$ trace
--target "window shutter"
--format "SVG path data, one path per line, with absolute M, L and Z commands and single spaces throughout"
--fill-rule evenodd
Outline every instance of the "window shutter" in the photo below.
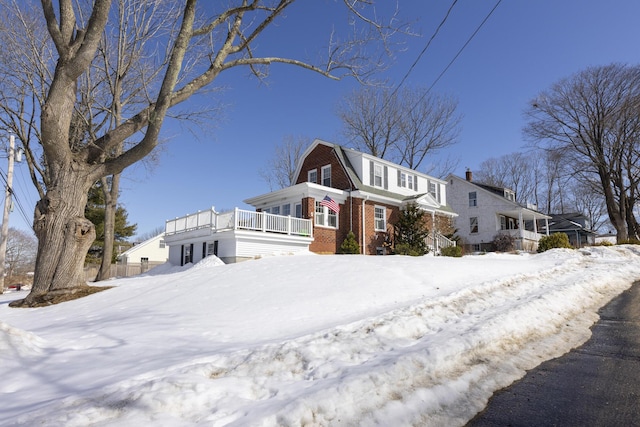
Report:
M 400 187 L 401 187 L 401 172 L 399 169 L 397 172 L 397 186 Z
M 384 166 L 384 184 L 384 188 L 385 190 L 388 189 L 388 167 L 386 166 Z
M 418 179 L 417 175 L 414 175 L 414 190 L 418 191 Z
M 370 161 L 370 186 L 374 186 L 374 162 L 372 161 Z

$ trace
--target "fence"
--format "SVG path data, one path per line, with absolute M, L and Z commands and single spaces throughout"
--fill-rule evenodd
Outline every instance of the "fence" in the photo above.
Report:
M 110 278 L 130 277 L 144 273 L 156 266 L 164 264 L 164 262 L 150 262 L 148 263 L 128 263 L 130 264 L 117 263 L 110 266 Z M 85 280 L 90 282 L 95 280 L 98 273 L 99 267 L 98 265 L 86 265 L 84 269 Z

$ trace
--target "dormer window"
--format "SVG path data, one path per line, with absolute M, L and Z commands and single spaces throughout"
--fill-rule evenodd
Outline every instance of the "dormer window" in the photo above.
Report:
M 322 182 L 321 180 L 322 185 L 327 187 L 331 187 L 331 165 L 326 165 L 328 166 L 323 166 L 321 169 L 321 176 Z
M 378 164 L 374 164 L 374 186 L 378 187 L 382 187 L 383 185 L 383 169 L 382 165 Z
M 417 190 L 417 176 L 410 174 L 408 174 L 404 172 L 398 171 L 398 186 L 402 188 L 406 188 L 414 190 Z
M 438 201 L 437 184 L 434 182 L 429 181 L 429 193 L 434 199 Z
M 388 168 L 379 163 L 373 161 L 369 161 L 369 185 L 381 188 L 388 189 Z
M 308 171 L 308 182 L 315 183 L 317 183 L 317 170 L 315 169 Z

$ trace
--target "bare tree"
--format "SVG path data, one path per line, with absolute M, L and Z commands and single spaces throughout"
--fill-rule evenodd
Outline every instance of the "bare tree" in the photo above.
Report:
M 611 65 L 589 68 L 557 83 L 549 90 L 540 94 L 532 103 L 527 112 L 530 119 L 525 131 L 538 145 L 561 151 L 567 164 L 571 164 L 575 171 L 575 175 L 586 181 L 596 180 L 605 199 L 609 220 L 617 232 L 618 241 L 626 241 L 636 222 L 633 212 L 632 204 L 638 181 L 629 181 L 628 176 L 635 176 L 635 166 L 628 164 L 627 160 L 635 157 L 638 152 L 638 138 L 640 130 L 640 119 L 637 113 L 640 109 L 640 66 Z
M 165 227 L 163 226 L 159 226 L 155 228 L 143 233 L 136 236 L 136 241 L 141 242 L 148 240 L 157 236 L 165 232 Z
M 400 109 L 398 97 L 392 94 L 392 90 L 377 87 L 369 86 L 354 91 L 346 97 L 338 107 L 337 114 L 343 123 L 343 133 L 351 145 L 358 150 L 383 159 L 387 158 L 400 139 Z
M 117 24 L 110 0 L 97 0 L 80 6 L 72 0 L 42 0 L 41 5 L 50 43 L 28 38 L 29 46 L 33 44 L 55 60 L 36 64 L 41 90 L 37 94 L 32 90 L 33 102 L 21 104 L 27 114 L 17 114 L 6 120 L 23 129 L 39 119 L 37 139 L 32 135 L 21 135 L 33 173 L 32 180 L 43 184 L 34 215 L 34 229 L 38 238 L 38 251 L 33 288 L 24 300 L 12 302 L 12 306 L 31 306 L 49 301 L 56 294 L 68 294 L 85 285 L 83 274 L 83 259 L 95 236 L 94 226 L 83 215 L 89 188 L 103 177 L 120 173 L 127 167 L 145 158 L 157 146 L 161 129 L 170 109 L 212 84 L 222 72 L 238 67 L 248 67 L 255 76 L 263 78 L 270 63 L 282 63 L 300 67 L 334 79 L 349 76 L 364 80 L 378 70 L 381 58 L 366 49 L 374 45 L 389 47 L 385 43 L 399 28 L 394 25 L 384 25 L 376 21 L 376 12 L 369 1 L 344 1 L 344 5 L 353 18 L 351 27 L 356 35 L 340 40 L 332 34 L 323 62 L 313 63 L 293 58 L 259 55 L 256 44 L 266 28 L 271 28 L 296 1 L 292 0 L 236 0 L 227 2 L 225 8 L 218 4 L 206 3 L 207 12 L 198 10 L 198 0 L 168 1 L 137 0 L 152 10 L 179 10 L 179 20 L 165 20 L 162 34 L 154 37 L 155 49 L 146 53 L 157 62 L 150 80 L 141 83 L 148 99 L 147 105 L 123 113 L 120 121 L 94 135 L 88 135 L 85 106 L 81 99 L 81 83 L 97 60 L 104 33 L 112 30 Z M 20 23 L 18 16 L 32 4 L 26 2 L 6 11 Z M 8 76 L 17 82 L 14 86 L 22 89 L 25 78 L 17 72 Z M 396 17 L 392 16 L 390 22 L 397 23 Z M 30 34 L 36 34 L 29 25 Z
M 519 152 L 516 152 L 496 158 L 491 158 L 486 160 L 481 163 L 479 169 L 475 174 L 476 181 L 481 182 L 485 184 L 499 187 L 508 188 L 516 193 L 516 200 L 521 203 L 531 202 L 535 204 L 536 196 L 536 192 L 537 174 L 539 170 L 536 160 L 536 157 L 526 153 Z
M 16 274 L 25 274 L 32 271 L 35 265 L 35 261 L 37 248 L 37 240 L 33 234 L 25 231 L 13 228 L 9 228 L 6 256 L 6 267 L 5 271 L 7 276 L 12 276 Z
M 427 155 L 431 155 L 455 144 L 459 135 L 460 129 L 461 116 L 457 113 L 457 100 L 450 97 L 429 94 L 428 90 L 423 88 L 406 88 L 400 91 L 401 106 L 400 115 L 400 140 L 395 144 L 399 153 L 400 163 L 412 169 L 418 169 Z
M 589 221 L 591 230 L 598 230 L 606 223 L 607 213 L 604 199 L 598 189 L 597 182 L 588 183 L 575 180 L 570 186 L 570 198 L 569 202 L 575 212 L 579 212 L 585 215 Z
M 456 111 L 457 103 L 453 98 L 430 94 L 426 88 L 406 88 L 396 91 L 378 87 L 366 87 L 354 92 L 344 99 L 336 112 L 343 123 L 343 133 L 353 147 L 374 156 L 391 160 L 413 169 L 418 169 L 428 155 L 432 155 L 456 143 L 459 134 L 461 117 Z
M 311 143 L 310 137 L 288 135 L 283 138 L 282 143 L 276 146 L 273 155 L 269 160 L 265 170 L 261 170 L 260 174 L 269 185 L 271 190 L 284 188 L 294 184 L 296 169 L 304 151 Z

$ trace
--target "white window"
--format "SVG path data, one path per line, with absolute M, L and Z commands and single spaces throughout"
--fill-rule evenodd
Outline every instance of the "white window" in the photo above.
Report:
M 165 248 L 165 242 L 162 238 L 159 242 L 159 248 Z
M 322 166 L 321 171 L 322 185 L 324 186 L 331 187 L 331 166 L 332 165 Z
M 321 205 L 319 201 L 315 201 L 315 224 L 320 226 L 324 226 L 328 227 L 337 228 L 337 213 L 325 206 Z
M 378 231 L 386 231 L 386 208 L 381 206 L 375 206 L 374 210 L 374 214 L 375 230 Z
M 502 215 L 500 215 L 500 228 L 501 230 L 505 230 L 507 229 L 506 222 L 506 217 Z
M 374 164 L 374 186 L 381 187 L 383 186 L 383 169 L 382 165 L 378 164 Z
M 317 183 L 317 170 L 315 169 L 308 171 L 308 182 L 315 183 Z
M 403 188 L 413 189 L 417 189 L 417 176 L 398 171 L 398 186 L 402 187 Z
M 478 233 L 478 218 L 476 217 L 471 217 L 470 220 L 470 233 Z
M 275 215 L 280 215 L 280 206 L 276 206 L 271 208 L 271 213 Z
M 433 182 L 429 182 L 429 192 L 434 199 L 437 200 L 438 200 L 437 193 L 437 184 Z
M 287 216 L 289 216 L 291 213 L 291 206 L 290 204 L 286 204 L 282 206 L 282 215 Z
M 477 195 L 475 191 L 473 192 L 469 192 L 469 207 L 476 207 L 477 205 Z
M 302 207 L 301 203 L 296 203 L 295 206 L 295 217 L 298 218 L 302 218 Z

